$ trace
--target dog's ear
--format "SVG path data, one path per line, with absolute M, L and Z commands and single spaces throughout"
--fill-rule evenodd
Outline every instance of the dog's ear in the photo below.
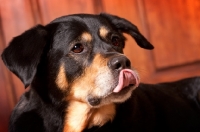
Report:
M 15 37 L 10 43 L 8 47 L 3 51 L 2 55 L 2 59 L 5 64 L 8 68 L 10 70 L 21 79 L 22 82 L 24 83 L 25 87 L 28 87 L 32 81 L 36 73 L 38 64 L 39 64 L 41 56 L 43 52 L 43 50 L 46 44 L 46 37 L 48 33 L 47 32 L 44 26 L 40 25 L 37 25 L 37 26 L 25 32 L 19 36 Z
M 149 42 L 148 41 L 139 31 L 137 27 L 130 22 L 123 18 L 121 18 L 117 16 L 112 15 L 103 13 L 102 13 L 99 15 L 105 18 L 110 22 L 119 30 L 125 33 L 127 33 L 131 35 L 135 40 L 139 46 L 145 49 L 152 49 L 154 48 L 152 44 Z

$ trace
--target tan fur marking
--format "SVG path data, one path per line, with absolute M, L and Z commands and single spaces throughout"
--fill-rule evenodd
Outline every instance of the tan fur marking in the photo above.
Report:
M 104 71 L 104 72 L 108 72 L 107 65 L 107 60 L 103 58 L 100 54 L 97 54 L 94 59 L 92 64 L 87 68 L 85 70 L 84 74 L 76 80 L 74 82 L 71 86 L 72 88 L 71 92 L 72 96 L 78 100 L 80 100 L 84 102 L 88 95 L 88 94 L 93 93 L 95 93 L 102 92 L 98 90 L 95 85 L 95 80 L 97 76 L 98 73 Z
M 104 26 L 100 28 L 99 31 L 100 35 L 102 38 L 106 38 L 107 35 L 109 31 L 108 31 L 106 27 L 104 27 Z
M 92 41 L 92 37 L 91 34 L 87 33 L 89 32 L 84 32 L 81 36 L 82 39 L 88 42 L 91 42 Z
M 107 62 L 108 60 L 103 57 L 99 54 L 97 54 L 94 59 L 91 65 L 85 69 L 84 73 L 72 83 L 70 87 L 71 87 L 70 95 L 66 98 L 67 102 L 69 102 L 69 105 L 66 111 L 65 121 L 64 132 L 80 132 L 84 130 L 85 128 L 89 128 L 93 126 L 100 126 L 104 125 L 107 121 L 112 121 L 115 115 L 115 104 L 113 104 L 113 103 L 100 105 L 96 107 L 91 106 L 87 101 L 87 97 L 90 95 L 98 97 L 101 92 L 102 92 L 100 88 L 95 84 L 96 79 L 99 74 L 104 74 L 108 72 L 109 72 L 109 70 L 107 66 Z M 106 93 L 105 90 L 104 93 Z
M 65 124 L 64 128 L 64 132 L 79 132 L 83 131 L 84 127 L 85 129 L 87 125 L 87 121 L 86 121 L 88 117 L 87 118 L 88 114 L 89 110 L 90 110 L 87 104 L 81 102 L 75 101 L 71 101 L 67 110 L 67 115 Z
M 67 80 L 65 71 L 64 64 L 62 64 L 59 69 L 59 71 L 56 79 L 56 83 L 58 87 L 62 90 L 65 90 L 66 89 L 68 85 L 68 81 Z
M 62 131 L 67 132 L 80 132 L 84 130 L 86 128 L 90 128 L 94 126 L 103 126 L 106 122 L 111 121 L 112 121 L 115 115 L 115 105 L 113 104 L 105 105 L 99 108 L 92 108 L 86 104 L 81 102 L 75 101 L 71 101 L 69 106 L 67 110 L 66 122 L 65 123 L 64 130 Z
M 90 128 L 94 126 L 102 126 L 109 121 L 112 121 L 114 118 L 116 112 L 115 109 L 115 105 L 113 104 L 108 104 L 110 105 L 105 105 L 99 108 L 97 108 L 90 119 L 90 121 L 88 123 L 88 128 Z

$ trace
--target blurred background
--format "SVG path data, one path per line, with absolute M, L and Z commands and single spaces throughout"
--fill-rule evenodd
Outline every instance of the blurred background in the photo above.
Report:
M 0 55 L 5 47 L 6 47 L 13 37 L 19 35 L 26 30 L 38 24 L 42 24 L 45 25 L 57 17 L 70 14 L 79 13 L 86 13 L 99 14 L 100 12 L 104 12 L 116 15 L 125 18 L 135 24 L 146 38 L 155 46 L 155 50 L 149 51 L 145 50 L 138 47 L 135 42 L 130 36 L 126 35 L 127 41 L 125 49 L 125 53 L 130 59 L 134 68 L 138 70 L 142 82 L 149 83 L 155 83 L 169 81 L 174 81 L 183 78 L 200 75 L 200 0 L 0 0 Z M 0 59 L 0 132 L 4 132 L 8 131 L 8 122 L 11 111 L 19 99 L 20 95 L 25 91 L 24 87 L 20 80 L 6 68 Z

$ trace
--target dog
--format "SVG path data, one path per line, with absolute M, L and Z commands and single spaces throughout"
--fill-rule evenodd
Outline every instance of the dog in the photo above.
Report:
M 125 46 L 125 38 L 122 33 L 126 33 L 133 37 L 140 47 L 149 50 L 154 48 L 152 44 L 139 32 L 138 28 L 126 19 L 113 15 L 102 13 L 98 15 L 84 14 L 77 14 L 65 16 L 56 19 L 44 26 L 38 25 L 26 31 L 12 40 L 9 45 L 2 53 L 2 59 L 5 64 L 23 83 L 25 88 L 30 87 L 28 91 L 23 94 L 14 109 L 10 117 L 9 132 L 82 132 L 112 132 L 121 131 L 126 132 L 149 131 L 191 131 L 200 131 L 200 77 L 195 77 L 169 83 L 151 84 L 146 84 L 140 83 L 139 75 L 131 64 L 130 60 L 122 53 Z

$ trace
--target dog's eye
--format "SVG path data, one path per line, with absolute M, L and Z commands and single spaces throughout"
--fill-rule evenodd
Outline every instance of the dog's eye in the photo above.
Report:
M 72 49 L 73 52 L 76 53 L 81 53 L 84 49 L 84 48 L 83 44 L 79 43 L 78 43 L 75 45 L 74 46 Z
M 113 36 L 111 39 L 112 44 L 115 46 L 120 46 L 120 38 L 117 36 Z

